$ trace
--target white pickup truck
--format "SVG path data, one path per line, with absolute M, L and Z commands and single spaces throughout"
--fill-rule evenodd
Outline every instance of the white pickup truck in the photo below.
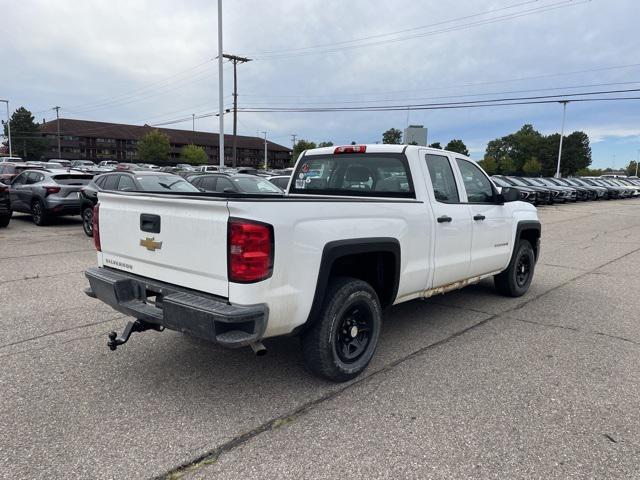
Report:
M 364 370 L 375 352 L 384 307 L 457 289 L 493 275 L 498 292 L 518 297 L 529 289 L 539 251 L 541 229 L 535 207 L 518 200 L 518 192 L 508 188 L 498 189 L 476 163 L 461 154 L 415 146 L 387 145 L 353 145 L 307 150 L 298 160 L 285 194 L 101 192 L 93 217 L 98 266 L 85 271 L 90 284 L 86 293 L 137 319 L 128 323 L 121 337 L 112 331 L 108 344 L 113 349 L 127 341 L 132 332 L 166 328 L 191 334 L 229 347 L 250 346 L 259 354 L 266 352 L 262 339 L 275 336 L 295 334 L 301 336 L 304 361 L 312 372 L 335 381 L 347 381 Z

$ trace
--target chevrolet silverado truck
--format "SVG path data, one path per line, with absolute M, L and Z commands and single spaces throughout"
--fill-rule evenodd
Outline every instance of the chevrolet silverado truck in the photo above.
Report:
M 266 194 L 157 192 L 100 192 L 93 217 L 98 266 L 85 271 L 90 285 L 85 293 L 132 317 L 121 335 L 111 331 L 107 345 L 114 350 L 129 339 L 131 333 L 166 328 L 203 338 L 227 347 L 251 346 L 258 355 L 267 352 L 261 340 L 282 335 L 299 335 L 305 363 L 314 374 L 335 381 L 346 381 L 362 373 L 372 358 L 380 335 L 383 309 L 392 305 L 445 293 L 492 276 L 498 293 L 515 297 L 525 294 L 530 286 L 539 252 L 541 230 L 535 206 L 519 201 L 519 191 L 505 187 L 500 190 L 474 161 L 457 153 L 415 146 L 387 145 L 353 145 L 306 150 L 298 159 L 286 192 L 281 195 Z

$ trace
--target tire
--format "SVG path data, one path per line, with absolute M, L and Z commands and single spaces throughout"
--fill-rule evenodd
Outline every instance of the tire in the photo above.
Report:
M 528 290 L 534 275 L 535 265 L 535 255 L 531 244 L 526 240 L 520 240 L 516 246 L 514 253 L 507 269 L 499 274 L 494 276 L 494 284 L 497 291 L 503 295 L 513 297 L 519 297 L 525 294 Z
M 33 201 L 31 210 L 32 218 L 34 222 L 37 226 L 43 226 L 47 224 L 48 220 L 46 212 L 44 205 L 40 200 L 37 199 Z
M 13 211 L 9 211 L 8 213 L 2 216 L 0 216 L 0 228 L 7 227 L 9 223 L 12 216 Z
M 382 320 L 381 308 L 377 294 L 369 284 L 357 279 L 346 277 L 336 277 L 331 280 L 320 311 L 312 325 L 302 336 L 302 352 L 306 366 L 316 375 L 335 382 L 344 382 L 355 378 L 366 368 L 374 354 L 380 332 Z
M 85 234 L 89 237 L 93 237 L 93 227 L 92 223 L 93 219 L 93 209 L 90 207 L 88 207 L 83 210 L 81 214 L 83 230 Z

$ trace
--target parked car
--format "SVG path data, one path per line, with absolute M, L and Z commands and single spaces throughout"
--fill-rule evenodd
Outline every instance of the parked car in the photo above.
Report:
M 24 163 L 16 163 L 2 162 L 0 165 L 0 183 L 4 183 L 7 184 L 11 183 L 12 179 L 25 170 L 30 169 L 34 169 L 36 168 L 31 166 Z
M 554 182 L 554 183 L 576 189 L 577 193 L 577 199 L 582 201 L 595 200 L 597 199 L 597 192 L 590 187 L 586 187 L 578 185 L 574 185 L 573 183 L 568 181 L 568 179 L 564 178 L 553 178 L 549 180 Z
M 91 181 L 92 176 L 87 174 L 62 170 L 43 170 L 26 170 L 14 178 L 9 186 L 12 210 L 31 214 L 35 224 L 39 226 L 46 225 L 51 217 L 63 215 L 80 215 L 80 190 Z
M 220 166 L 216 165 L 202 165 L 195 167 L 194 171 L 199 172 L 212 173 L 216 173 L 220 170 Z
M 107 345 L 114 350 L 127 341 L 132 331 L 174 329 L 229 347 L 251 346 L 258 354 L 267 352 L 262 339 L 291 334 L 301 335 L 302 355 L 311 372 L 334 381 L 348 381 L 362 372 L 373 357 L 382 327 L 382 308 L 419 298 L 431 297 L 492 277 L 498 292 L 514 298 L 526 294 L 532 281 L 539 247 L 540 227 L 535 206 L 519 201 L 519 191 L 505 186 L 500 193 L 477 163 L 457 153 L 406 145 L 351 145 L 308 150 L 298 159 L 288 194 L 268 199 L 264 195 L 220 194 L 215 199 L 203 194 L 102 195 L 98 204 L 95 237 L 98 266 L 85 271 L 90 286 L 85 293 L 132 317 L 122 337 L 111 331 Z M 312 169 L 321 175 L 306 176 Z M 213 175 L 219 181 L 230 178 Z
M 141 191 L 156 192 L 160 191 L 165 192 L 169 191 L 178 192 L 198 192 L 199 190 L 188 182 L 180 177 L 172 174 L 148 170 L 141 170 L 137 171 L 119 171 L 102 174 L 96 177 L 85 187 L 80 191 L 80 207 L 83 229 L 87 236 L 93 237 L 93 209 L 98 201 L 98 192 L 104 192 L 115 191 L 126 192 Z
M 563 179 L 567 185 L 579 187 L 586 188 L 590 191 L 590 196 L 592 200 L 606 199 L 608 191 L 603 187 L 589 185 L 577 178 L 563 178 Z
M 235 174 L 231 175 L 223 174 L 200 174 L 190 179 L 191 183 L 198 188 L 206 192 L 225 193 L 267 194 L 283 194 L 282 190 L 267 180 L 257 176 L 245 174 Z
M 95 169 L 97 166 L 92 161 L 86 160 L 75 160 L 71 162 L 71 168 L 72 168 L 80 170 L 90 170 L 88 171 Z
M 520 200 L 530 203 L 535 205 L 538 204 L 538 196 L 536 191 L 531 188 L 520 186 L 513 186 L 507 182 L 503 179 L 497 176 L 492 176 L 491 179 L 497 186 L 501 188 L 506 187 L 510 187 L 516 189 L 520 194 Z
M 541 178 L 528 178 L 534 182 L 538 182 L 543 185 L 550 187 L 554 187 L 558 189 L 563 192 L 563 197 L 566 201 L 577 202 L 577 191 L 575 188 L 569 187 L 555 183 L 551 181 L 547 178 L 539 177 Z
M 195 170 L 195 169 L 192 165 L 183 163 L 178 163 L 180 164 L 176 164 L 176 167 L 182 170 L 196 171 Z
M 586 178 L 582 177 L 580 180 L 588 185 L 606 189 L 607 193 L 605 199 L 618 199 L 623 197 L 623 193 L 621 188 L 612 185 L 608 185 L 602 182 L 597 179 L 590 178 Z
M 118 165 L 118 161 L 106 160 L 105 161 L 101 161 L 98 165 L 98 167 L 103 168 L 108 168 L 112 170 L 116 169 Z
M 7 185 L 0 183 L 0 227 L 7 227 L 9 223 L 12 216 L 12 211 L 10 199 L 10 195 L 9 188 Z
M 524 179 L 520 177 L 513 177 L 498 175 L 507 185 L 507 186 L 511 186 L 527 188 L 533 190 L 537 193 L 537 204 L 547 204 L 549 205 L 554 203 L 554 198 L 552 192 L 548 187 L 536 186 L 528 182 Z
M 0 163 L 7 162 L 15 163 L 19 163 L 23 162 L 22 158 L 20 157 L 5 156 L 1 156 L 0 159 Z
M 617 188 L 619 192 L 619 198 L 625 199 L 631 197 L 632 193 L 629 189 L 625 188 L 624 186 L 614 182 L 614 178 L 604 178 L 602 177 L 596 180 L 601 184 Z
M 266 179 L 284 191 L 285 190 L 287 189 L 289 182 L 291 177 L 288 175 L 278 175 L 274 176 L 266 177 L 268 178 Z
M 72 162 L 68 160 L 64 159 L 50 159 L 45 163 L 53 163 L 57 164 L 62 165 L 63 168 L 71 168 L 72 166 Z

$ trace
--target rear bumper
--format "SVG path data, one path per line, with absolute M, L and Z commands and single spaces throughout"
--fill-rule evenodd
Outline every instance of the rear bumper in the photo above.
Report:
M 262 338 L 267 325 L 268 309 L 264 304 L 245 306 L 229 304 L 225 299 L 149 279 L 128 273 L 106 268 L 91 268 L 84 272 L 91 286 L 84 293 L 102 301 L 118 311 L 149 323 L 159 325 L 172 330 L 179 331 L 231 348 L 246 346 Z
M 80 214 L 80 198 L 68 198 L 52 197 L 54 196 L 45 198 L 45 207 L 48 213 L 56 215 L 76 215 Z

